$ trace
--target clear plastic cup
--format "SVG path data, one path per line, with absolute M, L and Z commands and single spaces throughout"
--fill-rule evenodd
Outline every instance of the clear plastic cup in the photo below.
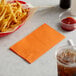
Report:
M 58 72 L 58 76 L 76 76 L 76 50 L 72 50 L 74 49 L 70 46 L 66 45 L 66 46 L 61 47 L 57 50 L 56 54 L 57 64 Z M 76 49 L 76 46 L 75 47 Z
M 76 19 L 76 16 L 73 16 L 71 11 L 70 10 L 70 9 L 66 11 L 61 13 L 59 16 L 59 19 L 61 26 L 62 29 L 68 31 L 72 31 L 76 29 L 76 23 L 72 24 L 67 24 L 62 22 L 62 20 L 68 17 L 71 17 Z

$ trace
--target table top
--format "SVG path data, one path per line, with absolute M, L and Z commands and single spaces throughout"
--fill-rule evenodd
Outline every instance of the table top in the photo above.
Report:
M 35 6 L 43 6 L 41 5 L 45 6 L 52 5 L 55 7 L 49 8 L 39 9 L 30 20 L 27 21 L 24 26 L 23 26 L 18 30 L 12 34 L 2 38 L 0 38 L 0 76 L 57 76 L 57 68 L 55 56 L 55 52 L 59 47 L 64 45 L 67 44 L 67 40 L 69 39 L 73 39 L 76 44 L 76 31 L 68 32 L 66 32 L 62 30 L 59 27 L 59 23 L 58 25 L 59 21 L 58 18 L 60 13 L 66 10 L 63 10 L 58 7 L 59 1 L 60 0 L 26 0 L 26 2 L 28 2 L 34 5 Z M 42 56 L 37 60 L 34 63 L 30 64 L 29 64 L 21 58 L 9 50 L 9 47 L 16 43 L 16 42 L 20 40 L 26 36 L 41 25 L 43 24 L 46 23 L 59 32 L 66 36 L 66 39 L 65 39 L 58 44 L 52 48 L 45 54 Z

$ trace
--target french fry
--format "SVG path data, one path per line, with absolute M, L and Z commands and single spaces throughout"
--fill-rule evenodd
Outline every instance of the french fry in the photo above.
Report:
M 1 4 L 6 4 L 6 1 L 5 0 L 1 0 Z
M 2 16 L 0 16 L 0 21 L 3 19 L 6 13 L 7 9 L 6 8 Z
M 11 14 L 14 21 L 17 22 L 16 17 L 11 7 L 11 5 L 9 5 L 9 9 Z
M 1 8 L 0 17 L 2 15 L 5 9 L 5 6 Z
M 0 5 L 0 32 L 5 32 L 11 29 L 13 29 L 23 22 L 24 19 L 25 21 L 25 19 L 28 15 L 29 9 L 24 9 L 21 4 L 21 2 L 20 4 L 17 0 L 15 3 L 8 3 L 4 0 L 1 0 Z

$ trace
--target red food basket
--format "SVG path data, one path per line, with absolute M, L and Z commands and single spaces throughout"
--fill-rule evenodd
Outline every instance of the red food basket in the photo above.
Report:
M 23 21 L 23 23 L 16 27 L 14 30 L 5 32 L 0 32 L 0 37 L 3 37 L 8 35 L 14 32 L 19 29 L 23 24 L 24 26 L 24 24 L 26 21 L 27 20 L 33 15 L 36 10 L 36 8 L 33 8 L 31 5 L 29 8 L 29 6 L 26 2 L 18 0 L 22 5 L 23 3 L 24 8 L 26 8 L 26 7 L 30 9 L 30 11 L 27 18 Z M 8 3 L 12 3 L 17 1 L 8 1 Z

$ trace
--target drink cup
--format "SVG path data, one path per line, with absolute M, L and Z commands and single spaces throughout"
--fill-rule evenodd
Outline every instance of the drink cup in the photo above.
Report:
M 76 50 L 74 50 L 72 46 L 66 46 L 68 45 L 61 47 L 57 50 L 56 54 L 57 64 L 58 72 L 58 76 L 76 76 Z M 75 47 L 76 49 L 76 46 L 74 46 Z

